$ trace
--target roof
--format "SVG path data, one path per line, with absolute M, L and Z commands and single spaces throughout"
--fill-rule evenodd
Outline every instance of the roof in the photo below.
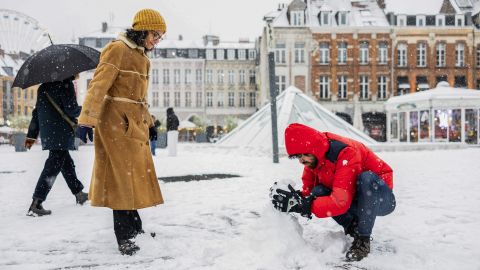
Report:
M 221 42 L 216 45 L 214 45 L 210 42 L 205 46 L 203 40 L 173 40 L 165 39 L 156 46 L 157 49 L 167 49 L 171 48 L 182 49 L 189 49 L 187 48 L 196 49 L 251 49 L 255 49 L 255 42 Z
M 79 36 L 79 38 L 112 38 L 116 39 L 118 37 L 119 33 L 124 32 L 128 27 L 108 26 L 105 32 L 104 32 L 101 30 L 94 31 L 84 35 Z
M 279 147 L 284 147 L 284 131 L 288 125 L 295 122 L 304 124 L 321 131 L 326 131 L 334 133 L 354 139 L 369 145 L 377 144 L 374 140 L 339 117 L 334 114 L 306 95 L 296 87 L 290 86 L 277 97 L 278 133 L 278 137 Z M 267 104 L 218 142 L 219 146 L 236 147 L 248 147 L 271 152 L 272 136 L 270 104 Z
M 325 11 L 331 12 L 332 15 L 336 15 L 339 12 L 347 12 L 348 22 L 347 27 L 358 26 L 375 26 L 388 27 L 389 24 L 384 13 L 375 0 L 354 1 L 346 0 L 327 0 L 319 1 L 312 0 L 305 10 L 306 14 L 306 25 L 301 27 L 322 27 L 319 22 L 319 18 L 320 12 Z M 273 22 L 273 27 L 291 27 L 288 20 L 287 15 L 288 7 L 284 7 L 282 10 L 269 13 L 268 16 L 276 16 Z M 334 27 L 339 25 L 333 20 L 333 24 L 327 27 Z

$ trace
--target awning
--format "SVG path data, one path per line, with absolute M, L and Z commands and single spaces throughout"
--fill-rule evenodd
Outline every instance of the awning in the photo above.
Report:
M 421 89 L 430 89 L 429 84 L 425 83 L 420 83 L 419 85 L 418 83 L 418 88 Z
M 401 89 L 410 89 L 410 84 L 404 83 L 402 83 L 397 86 Z

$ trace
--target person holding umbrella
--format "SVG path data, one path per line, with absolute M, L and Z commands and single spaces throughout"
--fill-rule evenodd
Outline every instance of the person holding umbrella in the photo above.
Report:
M 36 185 L 32 198 L 33 200 L 26 215 L 33 216 L 51 215 L 51 211 L 44 209 L 42 205 L 50 191 L 57 176 L 61 172 L 70 190 L 75 196 L 77 204 L 84 204 L 88 199 L 88 194 L 82 191 L 84 187 L 77 177 L 74 163 L 68 151 L 74 149 L 74 134 L 77 118 L 81 110 L 77 103 L 73 82 L 75 75 L 83 71 L 95 68 L 98 64 L 99 52 L 94 49 L 84 46 L 73 44 L 52 45 L 36 53 L 27 59 L 21 67 L 16 76 L 12 87 L 26 88 L 41 83 L 37 95 L 36 107 L 32 112 L 32 117 L 25 142 L 25 147 L 30 150 L 40 133 L 43 150 L 49 150 L 49 154 Z
M 161 204 L 163 200 L 149 147 L 149 127 L 154 126 L 146 101 L 150 63 L 146 53 L 154 48 L 166 32 L 166 24 L 159 12 L 151 9 L 144 9 L 137 12 L 133 20 L 132 28 L 119 35 L 118 39 L 108 44 L 103 50 L 100 57 L 100 61 L 89 87 L 78 122 L 77 136 L 86 143 L 88 134 L 94 127 L 95 149 L 95 157 L 89 195 L 92 206 L 107 207 L 113 209 L 114 230 L 119 250 L 122 255 L 134 255 L 140 248 L 135 244 L 134 239 L 138 234 L 143 233 L 142 222 L 136 210 Z

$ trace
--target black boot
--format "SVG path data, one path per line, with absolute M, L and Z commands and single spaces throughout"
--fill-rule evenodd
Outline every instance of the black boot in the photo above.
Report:
M 32 203 L 27 213 L 27 216 L 37 216 L 50 215 L 52 212 L 49 210 L 44 209 L 42 205 L 42 201 L 38 199 L 33 199 Z
M 349 235 L 355 239 L 358 237 L 358 221 L 355 217 L 350 224 L 349 223 L 348 227 L 344 228 L 345 235 Z
M 354 240 L 349 250 L 347 251 L 346 256 L 347 261 L 359 261 L 366 257 L 367 257 L 370 252 L 370 237 L 368 236 L 359 236 L 354 239 Z
M 135 254 L 139 249 L 140 251 L 140 247 L 137 246 L 133 241 L 129 240 L 120 240 L 119 242 L 119 246 L 118 248 L 121 254 L 123 255 L 127 255 L 131 256 Z
M 88 200 L 88 193 L 83 193 L 85 192 L 81 191 L 76 194 L 75 195 L 76 199 L 76 203 L 82 205 Z

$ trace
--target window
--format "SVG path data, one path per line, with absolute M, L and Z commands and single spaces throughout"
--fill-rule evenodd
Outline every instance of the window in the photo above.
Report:
M 328 64 L 329 60 L 330 51 L 329 50 L 329 44 L 325 42 L 323 42 L 319 44 L 320 50 L 320 54 L 319 63 L 322 64 Z
M 275 57 L 275 63 L 278 64 L 283 64 L 285 63 L 286 53 L 286 47 L 284 43 L 277 43 L 276 46 L 274 55 Z
M 295 43 L 295 63 L 304 63 L 305 61 L 305 44 L 303 43 Z
M 152 92 L 152 106 L 154 107 L 158 107 L 159 105 L 159 93 L 157 92 Z
M 417 17 L 416 20 L 417 18 L 416 24 L 417 22 L 417 26 L 421 27 L 425 26 L 425 16 L 417 16 Z
M 234 70 L 229 70 L 228 73 L 228 81 L 229 85 L 234 85 L 235 83 L 235 81 Z
M 180 107 L 180 92 L 174 92 L 174 106 L 176 107 Z
M 286 76 L 275 76 L 275 79 L 276 87 L 279 93 L 283 92 L 286 88 Z
M 420 67 L 426 67 L 426 43 L 422 42 L 421 42 L 417 44 L 417 66 Z
M 369 85 L 368 76 L 363 75 L 361 76 L 360 77 L 360 99 L 365 100 L 369 98 Z
M 239 84 L 244 85 L 245 83 L 245 70 L 239 70 Z
M 339 12 L 338 21 L 338 25 L 343 26 L 347 25 L 347 12 Z
M 407 45 L 403 43 L 401 44 L 399 44 L 397 48 L 397 57 L 398 67 L 406 67 L 407 65 Z
M 217 70 L 217 83 L 219 84 L 223 84 L 224 82 L 224 75 L 223 70 Z
M 185 107 L 191 107 L 192 105 L 191 92 L 185 92 Z
M 295 11 L 293 12 L 292 13 L 292 19 L 291 24 L 295 26 L 300 26 L 304 25 L 304 12 L 302 11 Z
M 322 11 L 320 14 L 320 19 L 321 17 L 320 24 L 326 26 L 330 25 L 330 12 L 328 11 Z
M 202 107 L 202 102 L 203 104 L 202 100 L 203 96 L 202 98 L 202 92 L 196 92 L 196 107 L 198 108 Z
M 185 69 L 185 75 L 184 73 L 185 79 L 185 84 L 187 85 L 191 84 L 191 69 Z
M 347 43 L 345 42 L 340 42 L 338 45 L 338 51 L 337 60 L 338 64 L 346 64 L 347 62 Z
M 169 92 L 163 92 L 163 107 L 170 107 L 170 97 Z
M 198 50 L 196 49 L 189 49 L 188 52 L 188 58 L 194 58 L 194 59 L 198 58 Z
M 380 76 L 378 77 L 377 90 L 377 98 L 381 100 L 382 100 L 386 99 L 387 95 L 387 76 Z
M 365 41 L 364 41 L 360 43 L 360 64 L 368 64 L 369 54 L 369 43 Z
M 239 49 L 238 52 L 238 59 L 241 60 L 246 60 L 246 51 L 243 49 Z
M 477 68 L 480 67 L 480 47 L 477 47 L 476 54 L 476 64 Z
M 206 72 L 206 83 L 208 84 L 212 84 L 213 82 L 213 71 L 211 69 L 207 69 Z
M 224 60 L 224 53 L 225 53 L 223 49 L 217 49 L 216 52 L 217 60 Z
M 214 58 L 214 50 L 210 49 L 206 50 L 206 59 L 209 60 L 213 60 Z
M 436 44 L 436 63 L 437 67 L 445 67 L 446 65 L 446 60 L 445 62 L 446 56 L 446 44 L 442 42 Z
M 211 92 L 207 92 L 206 95 L 206 106 L 209 107 L 213 107 L 213 93 Z
M 223 101 L 224 97 L 223 92 L 218 92 L 217 97 L 217 107 L 223 107 L 224 105 L 224 99 Z
M 341 100 L 347 99 L 347 76 L 342 75 L 337 77 L 338 91 L 338 99 L 343 99 Z
M 164 85 L 168 85 L 170 83 L 169 76 L 169 70 L 167 69 L 163 69 L 163 83 Z
M 180 69 L 174 69 L 174 84 L 180 84 Z
M 251 49 L 250 51 L 249 49 L 249 60 L 255 60 L 256 56 L 256 51 Z
M 152 69 L 152 84 L 157 84 L 159 83 L 158 76 L 158 69 Z
M 228 49 L 227 52 L 227 56 L 228 60 L 235 60 L 235 50 L 233 49 Z
M 463 67 L 465 64 L 465 60 L 464 56 L 465 50 L 465 46 L 463 43 L 459 43 L 457 44 L 456 45 L 455 56 L 456 62 L 455 66 L 458 67 Z
M 202 82 L 202 69 L 196 69 L 196 82 L 197 84 L 201 84 Z
M 387 64 L 388 54 L 388 46 L 386 42 L 380 42 L 378 46 L 379 54 L 379 64 Z
M 249 107 L 256 107 L 256 93 L 254 92 L 250 92 L 249 95 Z
M 245 92 L 240 92 L 239 95 L 239 107 L 245 107 Z
M 398 17 L 398 21 L 397 26 L 406 26 L 406 18 L 404 17 Z
M 444 15 L 436 15 L 436 25 L 440 27 L 446 26 L 445 25 L 445 19 Z
M 329 78 L 326 76 L 320 76 L 319 81 L 320 91 L 319 96 L 320 94 L 320 99 L 326 99 L 330 98 L 330 91 Z
M 255 85 L 256 83 L 256 75 L 255 70 L 249 70 L 249 81 L 250 85 Z
M 234 107 L 235 103 L 234 105 L 235 102 L 233 101 L 235 101 L 234 96 L 235 98 L 234 92 L 229 92 L 228 95 L 228 106 L 230 107 Z
M 455 19 L 456 26 L 464 26 L 464 19 L 463 15 L 457 15 L 456 14 Z

